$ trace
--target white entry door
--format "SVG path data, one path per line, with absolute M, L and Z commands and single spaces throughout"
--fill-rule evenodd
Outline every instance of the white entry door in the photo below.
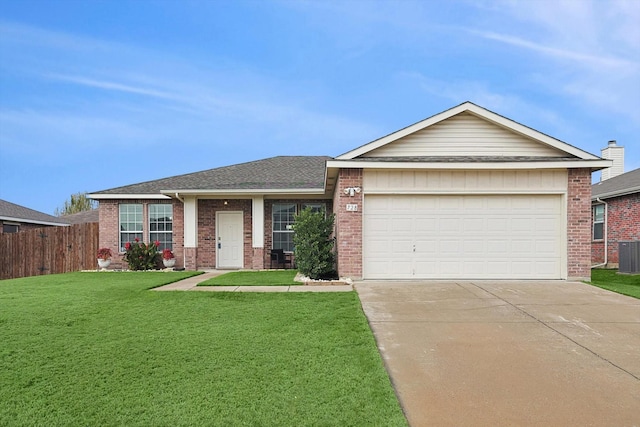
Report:
M 216 239 L 217 268 L 222 269 L 239 269 L 244 267 L 243 262 L 243 212 L 217 212 L 216 225 L 217 234 Z

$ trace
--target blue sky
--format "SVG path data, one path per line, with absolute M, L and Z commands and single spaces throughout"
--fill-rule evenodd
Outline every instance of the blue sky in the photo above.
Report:
M 611 138 L 626 148 L 626 171 L 640 167 L 640 1 L 634 1 L 368 1 L 162 1 L 0 0 L 0 198 L 51 214 L 74 192 L 98 190 L 278 155 L 337 155 L 468 100 L 597 155 Z

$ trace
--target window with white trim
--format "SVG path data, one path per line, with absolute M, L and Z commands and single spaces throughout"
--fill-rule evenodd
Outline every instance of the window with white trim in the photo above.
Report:
M 605 204 L 593 205 L 593 240 L 602 240 L 604 237 L 604 224 L 605 208 Z
M 325 203 L 303 203 L 299 205 L 295 203 L 274 203 L 272 209 L 272 249 L 282 249 L 287 252 L 293 252 L 294 248 L 293 239 L 294 232 L 293 227 L 295 220 L 295 215 L 301 210 L 307 208 L 311 208 L 313 212 L 319 212 L 326 211 L 326 207 Z
M 273 249 L 282 249 L 288 252 L 293 251 L 293 227 L 296 211 L 296 203 L 274 203 L 272 210 L 272 226 L 273 240 L 272 245 Z
M 320 212 L 325 211 L 326 213 L 326 208 L 324 203 L 305 203 L 307 204 L 302 204 L 302 210 L 306 209 L 307 208 L 311 208 L 312 212 Z
M 149 204 L 149 230 L 150 242 L 160 241 L 159 250 L 168 249 L 172 250 L 172 225 L 173 217 L 171 204 Z
M 142 241 L 143 239 L 143 204 L 119 204 L 119 242 L 120 252 L 125 252 L 125 244 L 128 242 L 134 242 L 136 238 Z

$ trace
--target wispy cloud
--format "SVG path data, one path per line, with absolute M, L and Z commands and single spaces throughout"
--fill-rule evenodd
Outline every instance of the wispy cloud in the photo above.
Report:
M 604 56 L 598 56 L 552 47 L 546 44 L 538 43 L 510 35 L 484 31 L 470 30 L 470 33 L 478 35 L 487 39 L 493 40 L 519 47 L 521 47 L 560 59 L 583 62 L 591 66 L 613 68 L 638 67 L 640 63 L 624 59 Z
M 170 93 L 152 89 L 124 84 L 110 81 L 99 80 L 78 76 L 51 74 L 44 76 L 54 79 L 74 83 L 80 85 L 102 89 L 142 95 L 163 99 L 177 99 L 177 97 Z

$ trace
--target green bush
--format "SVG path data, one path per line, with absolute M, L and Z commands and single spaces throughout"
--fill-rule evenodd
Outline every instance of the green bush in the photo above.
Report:
M 293 226 L 295 233 L 293 239 L 295 247 L 295 259 L 297 267 L 300 273 L 312 279 L 329 279 L 337 277 L 335 269 L 334 238 L 331 237 L 333 231 L 334 219 L 333 215 L 325 215 L 325 211 L 315 212 L 310 208 L 306 208 L 295 217 L 295 222 Z
M 134 243 L 127 242 L 125 245 L 125 252 L 123 259 L 127 262 L 129 270 L 152 270 L 157 268 L 158 260 L 159 256 L 158 247 L 160 243 L 156 241 L 156 242 L 147 244 L 140 242 L 138 238 L 135 238 Z

